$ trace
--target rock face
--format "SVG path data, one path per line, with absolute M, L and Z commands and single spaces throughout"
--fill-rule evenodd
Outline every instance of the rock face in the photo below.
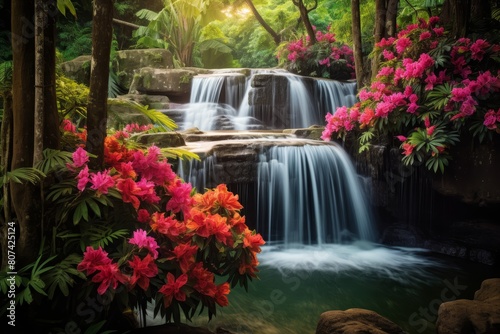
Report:
M 357 333 L 378 334 L 392 334 L 405 333 L 400 327 L 377 313 L 373 311 L 362 309 L 354 308 L 343 311 L 338 310 L 325 312 L 321 314 L 316 330 L 316 334 L 353 334 Z
M 125 50 L 117 51 L 112 63 L 112 68 L 118 77 L 120 85 L 128 89 L 133 81 L 134 74 L 138 73 L 141 68 L 146 67 L 152 67 L 162 69 L 174 68 L 173 59 L 171 52 L 165 49 L 134 49 L 132 50 Z
M 459 198 L 462 202 L 483 207 L 490 205 L 500 205 L 500 174 L 497 172 L 500 165 L 500 140 L 499 135 L 494 134 L 495 138 L 493 142 L 487 142 L 480 145 L 475 144 L 472 139 L 467 138 L 461 143 L 453 148 L 453 160 L 449 167 L 447 167 L 447 172 L 438 178 L 438 182 L 435 182 L 435 189 L 446 196 L 454 196 Z
M 76 58 L 70 61 L 64 62 L 61 65 L 61 69 L 65 74 L 69 78 L 74 80 L 79 83 L 85 84 L 85 85 L 89 86 L 90 77 L 91 59 L 91 55 L 84 55 Z
M 439 308 L 438 313 L 438 317 L 436 325 L 437 333 L 442 334 L 482 333 L 500 333 L 500 278 L 491 278 L 482 282 L 480 289 L 476 291 L 473 300 L 456 300 L 442 303 Z
M 149 67 L 142 68 L 135 74 L 131 83 L 129 93 L 135 94 L 166 95 L 173 101 L 178 102 L 187 102 L 189 99 L 191 88 L 191 81 L 196 72 L 188 69 L 161 69 Z

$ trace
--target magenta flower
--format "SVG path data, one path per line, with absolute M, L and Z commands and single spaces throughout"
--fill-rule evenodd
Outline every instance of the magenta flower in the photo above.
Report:
M 182 182 L 178 179 L 166 188 L 172 197 L 167 203 L 166 210 L 170 210 L 174 213 L 181 212 L 179 211 L 188 212 L 193 202 L 191 195 L 192 188 L 191 184 Z
M 82 192 L 86 187 L 87 183 L 90 181 L 89 176 L 89 171 L 88 166 L 85 166 L 79 173 L 76 178 L 78 180 L 77 185 L 77 189 Z
M 396 42 L 396 51 L 398 54 L 402 54 L 407 48 L 409 48 L 412 44 L 411 40 L 407 37 L 402 37 L 404 38 L 399 38 Z
M 153 237 L 147 236 L 147 232 L 145 230 L 139 229 L 133 232 L 133 237 L 129 239 L 129 243 L 138 246 L 136 247 L 147 249 L 152 255 L 155 260 L 158 256 L 158 252 L 157 250 L 159 247 L 156 241 Z
M 78 168 L 82 166 L 88 162 L 89 161 L 89 157 L 86 151 L 82 147 L 78 147 L 78 148 L 72 155 L 73 161 L 73 165 L 72 163 L 71 167 L 76 168 Z
M 98 196 L 101 194 L 107 194 L 110 187 L 114 186 L 115 183 L 113 179 L 109 174 L 109 170 L 106 170 L 102 172 L 92 173 L 90 177 L 90 181 L 92 184 L 91 189 L 96 190 Z
M 471 58 L 475 60 L 481 61 L 486 53 L 486 49 L 490 47 L 490 43 L 482 39 L 477 39 L 470 47 L 471 54 Z

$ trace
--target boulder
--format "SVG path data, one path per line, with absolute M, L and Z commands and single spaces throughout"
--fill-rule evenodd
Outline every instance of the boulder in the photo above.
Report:
M 405 333 L 399 326 L 375 312 L 370 310 L 355 308 L 354 308 L 343 311 L 339 310 L 328 311 L 321 314 L 316 330 L 315 334 L 342 334 L 357 333 L 378 334 L 391 333 L 389 334 Z
M 112 69 L 117 74 L 119 83 L 122 86 L 129 89 L 135 73 L 138 73 L 141 68 L 146 67 L 152 67 L 162 69 L 174 68 L 172 53 L 168 50 L 159 48 L 153 49 L 137 49 L 117 51 L 112 63 Z
M 436 326 L 436 330 L 438 334 L 486 333 L 500 333 L 500 278 L 491 278 L 483 281 L 479 290 L 476 291 L 473 300 L 461 299 L 442 303 L 439 308 Z
M 83 55 L 68 61 L 61 63 L 61 69 L 65 76 L 79 83 L 89 86 L 90 79 L 91 57 L 90 55 Z
M 163 132 L 159 133 L 142 134 L 137 137 L 137 142 L 147 145 L 155 145 L 162 148 L 174 147 L 185 146 L 185 142 L 181 134 L 177 132 Z
M 140 69 L 134 76 L 128 93 L 137 94 L 164 95 L 169 97 L 169 99 L 175 102 L 188 102 L 190 94 L 192 77 L 197 74 L 196 72 L 188 69 L 161 69 L 149 67 L 145 67 Z

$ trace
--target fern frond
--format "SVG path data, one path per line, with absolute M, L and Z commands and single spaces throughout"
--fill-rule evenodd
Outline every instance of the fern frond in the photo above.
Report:
M 182 159 L 180 160 L 187 159 L 189 160 L 194 159 L 199 161 L 201 160 L 199 156 L 196 153 L 188 151 L 187 149 L 179 148 L 161 148 L 161 153 L 168 159 Z

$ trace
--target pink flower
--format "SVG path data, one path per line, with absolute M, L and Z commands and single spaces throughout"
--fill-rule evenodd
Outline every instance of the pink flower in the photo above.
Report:
M 379 78 L 385 76 L 389 76 L 394 73 L 394 68 L 392 67 L 386 66 L 388 67 L 382 67 L 377 74 L 377 76 L 375 77 Z
M 90 181 L 92 184 L 91 189 L 96 190 L 98 196 L 101 194 L 107 194 L 110 187 L 114 186 L 114 182 L 113 178 L 109 175 L 109 170 L 106 170 L 102 172 L 92 173 L 90 177 Z
M 187 213 L 192 205 L 193 201 L 191 194 L 192 188 L 191 184 L 182 182 L 178 179 L 166 188 L 168 191 L 172 197 L 171 197 L 166 206 L 166 210 L 170 210 L 175 213 L 182 211 L 185 213 Z
M 471 92 L 469 87 L 454 87 L 451 92 L 451 96 L 450 100 L 456 102 L 462 102 L 466 100 L 467 100 L 467 98 L 471 96 Z
M 87 183 L 90 181 L 89 176 L 89 171 L 88 166 L 85 166 L 79 173 L 76 178 L 78 180 L 77 185 L 77 189 L 82 192 L 86 187 Z
M 411 40 L 407 37 L 405 37 L 397 39 L 396 44 L 396 51 L 398 54 L 402 54 L 405 50 L 411 46 L 412 44 Z
M 389 114 L 389 113 L 393 111 L 395 107 L 391 102 L 382 102 L 378 103 L 375 109 L 375 115 L 378 117 L 382 118 L 386 118 Z
M 444 31 L 445 31 L 444 27 L 435 27 L 437 28 L 433 28 L 434 33 L 439 37 L 444 35 Z
M 61 126 L 60 126 L 63 130 L 64 131 L 69 132 L 76 133 L 76 127 L 70 120 L 66 119 L 65 119 L 61 122 Z
M 475 60 L 481 61 L 486 53 L 486 49 L 490 47 L 490 43 L 489 43 L 485 40 L 481 39 L 477 39 L 470 47 L 471 54 L 471 58 Z
M 147 236 L 147 234 L 145 230 L 139 229 L 133 232 L 133 237 L 129 239 L 129 243 L 138 246 L 136 247 L 147 249 L 152 255 L 155 260 L 158 256 L 158 252 L 157 250 L 159 247 L 156 241 L 153 237 Z
M 426 32 L 422 32 L 419 37 L 419 41 L 422 41 L 431 37 L 431 33 L 428 31 L 424 31 Z
M 497 116 L 494 110 L 490 109 L 484 116 L 484 123 L 483 121 L 484 126 L 491 130 L 493 130 L 497 128 L 497 123 L 496 125 L 497 120 Z
M 384 49 L 382 52 L 383 55 L 385 59 L 389 61 L 395 58 L 395 57 L 394 53 L 388 50 Z
M 82 166 L 88 162 L 89 161 L 89 157 L 86 151 L 82 147 L 78 147 L 78 148 L 72 155 L 73 161 L 73 165 L 72 163 L 71 167 L 76 168 L 78 168 Z
M 406 137 L 402 135 L 399 135 L 395 137 L 402 142 L 406 141 L 407 137 Z

